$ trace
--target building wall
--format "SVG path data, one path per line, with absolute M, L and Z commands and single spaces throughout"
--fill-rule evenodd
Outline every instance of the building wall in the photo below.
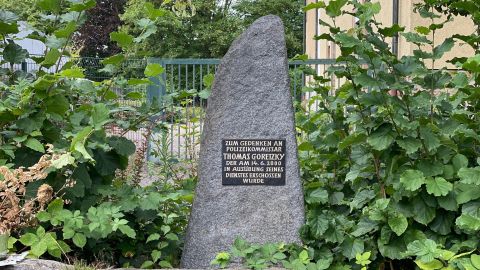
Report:
M 340 53 L 339 47 L 329 41 L 321 40 L 317 41 L 313 40 L 313 36 L 329 32 L 327 27 L 319 25 L 315 15 L 318 13 L 318 19 L 322 19 L 330 23 L 333 21 L 326 15 L 324 10 L 309 10 L 306 15 L 306 54 L 312 59 L 335 59 Z M 428 19 L 424 19 L 418 14 L 413 12 L 414 4 L 423 0 L 399 0 L 399 25 L 405 26 L 405 32 L 414 32 L 416 26 L 427 26 L 432 22 Z M 444 28 L 436 31 L 434 45 L 437 46 L 454 33 L 467 35 L 474 32 L 474 25 L 468 18 L 460 17 L 455 17 L 452 21 L 447 23 Z M 453 65 L 446 63 L 446 60 L 456 57 L 470 56 L 475 52 L 469 46 L 457 40 L 457 43 L 451 52 L 445 54 L 444 58 L 436 61 L 435 68 L 444 67 L 453 68 Z M 381 4 L 382 8 L 381 12 L 374 17 L 385 27 L 391 26 L 393 21 L 393 0 L 376 0 Z M 407 43 L 405 39 L 400 35 L 398 42 L 398 47 L 399 57 L 406 55 L 412 55 L 416 45 Z M 355 17 L 348 15 L 342 15 L 336 19 L 337 26 L 344 30 L 347 30 L 355 27 Z M 431 46 L 424 46 L 423 50 L 427 51 L 431 51 Z M 433 21 L 436 23 L 442 22 L 445 18 L 440 18 Z M 318 1 L 319 0 L 307 0 L 307 4 Z M 392 40 L 388 38 L 387 42 L 391 44 Z M 431 66 L 431 62 L 426 64 Z

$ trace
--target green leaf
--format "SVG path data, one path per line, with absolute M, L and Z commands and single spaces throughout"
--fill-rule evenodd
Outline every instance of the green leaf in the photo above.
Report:
M 307 141 L 302 142 L 299 146 L 298 144 L 298 150 L 301 151 L 313 151 L 314 149 L 314 147 L 311 142 Z
M 332 17 L 336 17 L 341 15 L 342 13 L 342 7 L 349 1 L 347 0 L 331 0 L 328 5 L 325 9 L 328 16 Z
M 351 239 L 347 239 L 342 243 L 341 247 L 342 253 L 346 258 L 350 259 L 350 260 L 355 258 L 356 254 L 363 253 L 364 251 L 364 242 L 360 239 L 354 239 L 356 240 Z
M 132 86 L 133 85 L 151 84 L 152 84 L 152 81 L 146 78 L 142 79 L 134 78 L 132 78 L 128 80 L 128 85 Z
M 60 58 L 62 54 L 59 50 L 51 48 L 45 56 L 44 60 L 40 63 L 42 66 L 47 67 L 47 68 L 52 66 L 55 65 Z
M 327 202 L 328 202 L 328 192 L 325 190 L 321 188 L 318 188 L 309 193 L 306 199 L 307 203 L 312 204 L 323 204 Z
M 27 233 L 23 235 L 22 235 L 19 240 L 22 244 L 29 247 L 38 242 L 39 240 L 39 239 L 35 234 L 31 233 Z
M 87 239 L 85 235 L 81 233 L 77 233 L 72 237 L 73 242 L 77 247 L 82 248 L 86 245 Z
M 160 234 L 156 233 L 150 235 L 149 236 L 146 241 L 146 243 L 148 243 L 152 241 L 155 241 L 160 239 Z
M 211 90 L 208 88 L 206 89 L 205 89 L 199 92 L 198 95 L 199 97 L 203 99 L 207 99 L 209 98 L 211 94 Z
M 161 257 L 161 253 L 162 255 L 161 251 L 157 250 L 153 250 L 151 253 L 152 260 L 155 262 L 159 260 Z
M 467 184 L 471 184 L 480 185 L 480 167 L 477 167 L 473 168 L 461 168 L 458 172 L 458 178 L 459 176 L 461 182 Z
M 110 118 L 109 116 L 110 112 L 106 105 L 103 103 L 98 103 L 93 105 L 92 115 L 91 116 L 93 126 L 94 124 L 95 129 L 100 130 L 106 123 L 110 122 Z
M 434 178 L 430 177 L 426 179 L 426 188 L 428 193 L 438 197 L 439 196 L 446 196 L 449 192 L 453 190 L 453 184 L 449 183 L 448 181 L 441 177 L 436 177 Z
M 149 260 L 147 260 L 143 262 L 140 267 L 142 269 L 148 269 L 153 268 L 154 264 L 154 262 Z
M 456 200 L 458 204 L 463 204 L 470 201 L 480 198 L 480 186 L 478 185 L 471 184 L 467 184 L 460 182 L 456 182 L 454 186 L 454 192 L 456 196 Z
M 19 64 L 26 60 L 25 59 L 29 57 L 29 55 L 28 51 L 24 49 L 20 46 L 16 44 L 13 42 L 9 42 L 5 47 L 3 50 L 3 56 L 4 60 L 12 64 Z
M 63 230 L 63 239 L 65 240 L 73 238 L 75 235 L 75 230 L 71 229 L 73 228 L 68 227 L 64 227 Z
M 299 254 L 299 258 L 304 264 L 309 262 L 310 261 L 309 259 L 308 252 L 306 250 L 302 250 Z
M 207 88 L 211 88 L 214 82 L 215 76 L 214 78 L 214 74 L 208 74 L 204 76 L 202 81 L 204 86 Z
M 50 220 L 51 216 L 48 212 L 44 211 L 40 211 L 42 212 L 37 213 L 36 217 L 38 220 L 38 221 L 42 222 L 46 222 Z
M 478 269 L 480 269 L 480 255 L 474 254 L 472 254 L 470 258 L 471 261 L 473 266 Z
M 450 212 L 438 211 L 438 212 L 435 218 L 429 225 L 432 231 L 436 232 L 442 235 L 447 235 L 452 232 L 451 231 L 451 230 L 455 216 Z
M 452 39 L 454 38 L 447 38 L 443 43 L 433 49 L 433 58 L 436 59 L 441 59 L 445 53 L 449 51 L 454 47 L 455 43 L 456 42 Z
M 75 163 L 75 160 L 71 153 L 67 153 L 60 155 L 58 158 L 52 161 L 52 167 L 57 168 L 55 169 L 60 169 L 66 166 L 71 165 Z
M 60 13 L 61 9 L 61 0 L 38 0 L 37 2 L 37 6 L 46 11 L 49 11 L 56 14 Z
M 112 136 L 113 137 L 109 137 L 109 139 L 108 144 L 115 149 L 116 152 L 121 155 L 127 157 L 135 153 L 136 147 L 134 143 L 130 140 L 124 137 Z
M 18 21 L 19 19 L 19 18 L 15 13 L 5 10 L 1 9 L 3 10 L 0 10 L 0 21 L 6 23 L 14 23 Z
M 411 32 L 407 32 L 409 33 L 401 33 L 402 37 L 403 35 L 407 41 L 413 43 L 421 45 L 422 44 L 430 44 L 431 42 L 424 36 Z
M 439 206 L 446 210 L 452 211 L 456 211 L 458 210 L 458 206 L 457 201 L 456 201 L 454 192 L 451 192 L 445 196 L 441 197 L 437 197 L 437 200 L 439 204 Z
M 423 262 L 420 260 L 416 260 L 415 262 L 420 269 L 425 270 L 432 270 L 441 269 L 444 267 L 442 262 L 436 259 L 435 259 L 432 261 L 427 263 Z
M 168 11 L 164 9 L 160 8 L 159 9 L 155 8 L 153 4 L 149 2 L 146 2 L 145 5 L 148 17 L 152 20 L 156 20 L 157 18 L 162 17 L 168 14 Z M 166 3 L 165 0 L 164 3 Z
M 155 77 L 161 74 L 165 71 L 165 69 L 162 65 L 155 63 L 149 63 L 146 67 L 144 72 L 145 76 L 150 77 Z
M 61 75 L 68 78 L 85 78 L 85 76 L 82 69 L 77 67 L 69 69 L 66 69 L 60 72 L 60 76 Z
M 356 254 L 355 258 L 356 260 L 356 264 L 358 264 L 364 266 L 369 264 L 372 262 L 369 259 L 371 255 L 371 253 L 369 250 L 368 252 L 362 253 L 360 253 Z
M 92 132 L 93 128 L 89 126 L 90 127 L 85 127 L 83 130 L 76 134 L 72 140 L 70 150 L 79 152 L 85 159 L 90 160 L 94 160 L 91 156 L 87 151 L 85 147 L 85 143 L 88 138 Z
M 467 61 L 462 65 L 463 69 L 474 72 L 480 72 L 480 54 L 479 54 L 477 55 L 476 55 L 467 59 Z
M 427 225 L 432 221 L 433 221 L 436 215 L 436 209 L 427 205 L 423 199 L 418 197 L 415 197 L 412 201 L 413 206 L 414 220 L 421 224 L 426 225 Z
M 106 152 L 102 150 L 98 150 L 94 152 L 94 160 L 96 161 L 95 168 L 98 173 L 103 176 L 109 176 L 114 174 L 117 169 L 126 169 L 127 161 L 124 157 L 123 159 L 114 151 L 110 151 Z
M 405 29 L 405 27 L 402 27 L 397 24 L 392 25 L 394 26 L 384 28 L 380 28 L 378 31 L 378 32 L 387 37 L 391 37 L 396 36 L 399 32 L 403 32 Z
M 56 199 L 55 199 L 51 202 L 49 204 L 47 208 L 48 213 L 49 213 L 52 215 L 58 215 L 63 209 L 64 203 L 62 199 L 58 198 Z
M 473 231 L 477 231 L 480 230 L 480 218 L 469 214 L 462 214 L 461 216 L 457 218 L 455 224 L 461 229 Z
M 386 149 L 393 143 L 394 139 L 394 135 L 391 129 L 391 125 L 382 125 L 382 126 L 370 134 L 370 135 L 367 139 L 367 143 L 374 149 L 378 151 L 381 151 Z
M 404 186 L 406 190 L 414 191 L 420 188 L 425 182 L 425 178 L 423 174 L 423 172 L 416 170 L 406 170 L 400 177 L 400 181 Z
M 362 218 L 358 223 L 354 231 L 350 234 L 352 234 L 352 236 L 358 237 L 366 234 L 375 230 L 378 226 L 377 222 L 371 220 L 367 218 Z
M 136 234 L 134 230 L 130 227 L 127 225 L 120 225 L 119 228 L 122 233 L 133 239 L 135 239 Z
M 136 22 L 136 24 L 141 30 L 141 34 L 134 38 L 134 42 L 136 43 L 140 43 L 146 39 L 150 36 L 157 32 L 158 28 L 157 27 L 153 21 L 147 18 L 143 18 Z
M 125 96 L 128 98 L 134 100 L 139 100 L 143 99 L 144 96 L 143 93 L 134 91 L 130 92 Z
M 7 23 L 0 21 L 0 34 L 6 35 L 9 34 L 17 34 L 19 31 L 17 22 Z M 2 12 L 2 10 L 0 10 L 0 12 Z M 1 16 L 1 13 L 0 14 Z
M 27 146 L 29 148 L 38 152 L 45 153 L 45 150 L 43 144 L 41 142 L 34 138 L 30 138 L 25 142 L 25 146 Z
M 420 127 L 420 133 L 423 140 L 428 150 L 428 151 L 432 151 L 436 149 L 440 146 L 440 141 L 436 135 L 432 132 L 430 128 L 426 127 Z
M 409 244 L 408 244 L 407 248 L 407 252 L 411 255 L 417 256 L 421 262 L 428 263 L 432 262 L 439 254 L 439 250 L 435 241 L 428 239 L 424 239 L 426 240 L 416 240 Z
M 347 48 L 351 48 L 355 46 L 360 44 L 360 40 L 359 40 L 355 37 L 352 35 L 345 33 L 341 33 L 343 32 L 336 34 L 334 37 L 336 41 L 342 45 L 342 47 Z M 355 83 L 360 83 L 361 81 L 361 77 L 360 79 L 356 79 Z M 365 80 L 372 81 L 371 79 L 373 78 L 370 77 L 368 78 L 363 79 L 365 82 Z M 366 74 L 362 73 L 359 75 L 356 76 L 366 76 Z M 377 82 L 373 82 L 371 83 L 375 83 Z
M 68 99 L 63 95 L 56 95 L 54 96 L 48 97 L 45 101 L 46 112 L 50 114 L 56 114 L 60 116 L 64 116 L 64 115 L 70 108 L 70 103 Z
M 159 262 L 159 264 L 161 268 L 173 268 L 173 267 L 170 263 L 170 262 L 163 260 Z
M 420 140 L 414 138 L 408 137 L 409 138 L 401 139 L 396 141 L 399 146 L 403 149 L 405 150 L 408 155 L 413 154 L 421 147 L 421 143 Z
M 322 236 L 327 230 L 329 225 L 329 221 L 324 217 L 319 215 L 319 216 L 309 221 L 309 226 L 312 231 L 313 235 L 316 237 L 322 237 Z
M 15 14 L 9 11 L 5 10 L 0 10 L 0 34 L 5 34 L 3 35 L 10 34 L 15 34 L 19 32 L 18 26 L 17 22 L 19 21 L 19 17 Z
M 326 6 L 324 2 L 322 1 L 315 3 L 309 3 L 307 6 L 303 7 L 303 11 L 306 11 L 304 12 L 314 9 L 318 9 L 325 8 Z
M 367 137 L 364 133 L 354 133 L 344 138 L 338 145 L 339 150 L 343 150 L 348 147 L 361 143 L 365 141 Z
M 406 230 L 408 226 L 408 222 L 406 217 L 403 214 L 399 213 L 394 213 L 393 215 L 389 217 L 388 222 L 389 227 L 391 228 L 393 232 L 399 236 L 403 234 Z
M 455 87 L 460 88 L 466 87 L 469 83 L 469 79 L 466 74 L 465 72 L 460 72 L 456 74 L 455 75 L 451 81 Z
M 71 37 L 71 35 L 75 32 L 77 28 L 77 24 L 76 21 L 71 21 L 63 28 L 59 29 L 54 32 L 54 35 L 58 38 L 63 38 L 67 39 Z
M 133 37 L 130 35 L 126 33 L 120 32 L 111 32 L 110 35 L 110 39 L 113 41 L 117 42 L 119 46 L 125 49 L 133 43 Z
M 413 29 L 419 33 L 424 35 L 428 35 L 429 34 L 431 30 L 427 27 L 423 26 L 417 26 Z
M 51 35 L 53 36 L 47 36 L 45 44 L 48 48 L 60 49 L 61 48 L 66 45 L 67 39 L 65 38 L 56 38 L 58 37 Z
M 87 1 L 82 2 L 84 3 L 79 3 L 71 5 L 69 9 L 69 11 L 81 12 L 92 8 L 96 6 L 96 1 L 94 0 L 91 0 Z
M 468 161 L 467 157 L 461 154 L 457 154 L 453 157 L 452 161 L 455 173 L 456 172 L 458 172 L 461 168 L 465 168 L 468 167 Z
M 104 59 L 100 62 L 105 65 L 109 64 L 114 65 L 118 65 L 124 62 L 125 60 L 125 56 L 122 54 L 117 54 Z
M 160 202 L 165 201 L 165 199 L 162 194 L 156 193 L 150 193 L 145 197 L 140 200 L 139 205 L 142 210 L 154 210 L 158 209 L 159 205 Z
M 173 233 L 168 233 L 165 237 L 170 240 L 173 241 L 179 241 L 179 239 L 177 235 Z
M 44 236 L 41 240 L 35 243 L 31 246 L 30 254 L 38 258 L 47 252 L 48 248 L 47 241 L 45 237 Z
M 371 200 L 375 198 L 375 192 L 371 189 L 363 189 L 355 194 L 355 196 L 352 200 L 349 205 L 351 210 L 355 209 L 359 209 L 361 208 Z

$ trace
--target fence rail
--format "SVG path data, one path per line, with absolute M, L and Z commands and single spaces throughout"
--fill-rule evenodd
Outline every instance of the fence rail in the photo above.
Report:
M 143 92 L 145 97 L 151 101 L 156 98 L 161 99 L 163 95 L 189 90 L 201 91 L 205 88 L 203 81 L 206 75 L 215 74 L 221 59 L 171 59 L 147 58 L 145 59 L 129 59 L 124 63 L 126 72 L 124 76 L 130 78 L 143 77 L 143 71 L 148 63 L 158 63 L 164 67 L 165 72 L 157 78 L 151 78 L 154 83 L 148 86 L 139 86 L 114 89 L 121 102 L 126 102 L 121 98 L 132 90 Z M 131 139 L 139 146 L 147 144 L 150 152 L 148 158 L 153 161 L 157 160 L 159 148 L 165 149 L 165 144 L 168 144 L 170 154 L 182 159 L 194 159 L 198 155 L 200 135 L 202 131 L 206 105 L 206 101 L 199 99 L 194 99 L 183 104 L 173 104 L 170 109 L 171 113 L 164 118 L 168 131 L 161 134 L 153 134 L 147 142 L 144 138 L 144 131 L 130 132 L 125 135 Z M 303 61 L 299 60 L 289 62 L 289 71 L 291 79 L 291 92 L 294 99 L 298 101 L 303 101 L 309 98 L 308 93 L 302 91 L 311 79 L 304 70 L 311 69 L 316 74 L 326 74 L 327 68 L 336 62 L 332 59 L 311 59 Z M 76 64 L 84 68 L 86 77 L 92 80 L 100 81 L 109 78 L 108 74 L 100 71 L 104 67 L 100 58 L 81 57 L 72 59 Z M 45 69 L 40 67 L 35 61 L 29 59 L 24 63 L 11 67 L 5 63 L 1 67 L 12 68 L 29 72 L 34 72 L 40 69 L 49 72 L 55 72 L 54 68 Z M 334 78 L 330 78 L 332 88 L 339 84 Z M 60 67 L 68 61 L 72 58 L 63 58 Z M 113 133 L 119 133 L 115 129 L 111 129 Z M 308 106 L 308 110 L 312 109 Z

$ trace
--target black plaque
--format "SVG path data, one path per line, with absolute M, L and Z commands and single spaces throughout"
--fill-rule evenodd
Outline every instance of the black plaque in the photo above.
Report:
M 224 139 L 222 142 L 222 185 L 267 185 L 276 186 L 285 185 L 286 140 L 282 139 Z

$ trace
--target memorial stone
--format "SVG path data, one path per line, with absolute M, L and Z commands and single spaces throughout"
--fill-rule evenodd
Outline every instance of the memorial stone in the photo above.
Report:
M 208 103 L 206 118 L 201 143 L 199 166 L 199 180 L 187 232 L 182 260 L 182 268 L 208 268 L 218 252 L 228 251 L 237 237 L 253 243 L 300 243 L 299 230 L 304 222 L 303 190 L 299 174 L 294 118 L 294 113 L 290 88 L 283 22 L 276 16 L 269 15 L 256 20 L 232 45 L 219 66 Z

